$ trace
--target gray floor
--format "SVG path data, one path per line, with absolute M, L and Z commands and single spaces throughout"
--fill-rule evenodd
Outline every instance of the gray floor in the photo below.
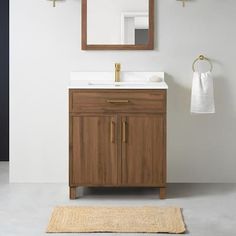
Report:
M 8 163 L 0 162 L 0 236 L 13 236 L 18 235 L 31 236 L 46 235 L 45 230 L 52 211 L 53 207 L 64 205 L 78 205 L 115 206 L 141 206 L 145 205 L 162 206 L 177 206 L 183 208 L 183 212 L 188 230 L 187 234 L 194 236 L 236 236 L 236 184 L 172 184 L 168 185 L 168 199 L 164 200 L 158 200 L 158 189 L 88 189 L 82 190 L 83 198 L 73 201 L 68 200 L 68 187 L 64 184 L 8 184 Z M 92 235 L 90 234 L 52 234 L 64 236 L 69 235 Z M 113 234 L 116 235 L 141 235 L 139 234 Z M 103 235 L 108 236 L 112 234 L 105 234 L 92 234 L 95 235 Z M 167 234 L 158 234 L 162 236 Z

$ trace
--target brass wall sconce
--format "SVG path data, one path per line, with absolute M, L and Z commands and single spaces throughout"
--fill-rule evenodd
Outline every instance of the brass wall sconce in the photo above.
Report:
M 53 1 L 53 7 L 56 7 L 56 0 L 51 0 L 49 1 Z
M 187 0 L 176 0 L 178 1 L 182 1 L 182 5 L 184 8 Z

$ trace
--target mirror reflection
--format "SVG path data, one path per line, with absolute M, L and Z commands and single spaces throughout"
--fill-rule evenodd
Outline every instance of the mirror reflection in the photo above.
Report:
M 87 44 L 96 45 L 144 45 L 148 43 L 149 29 L 149 0 L 87 0 Z

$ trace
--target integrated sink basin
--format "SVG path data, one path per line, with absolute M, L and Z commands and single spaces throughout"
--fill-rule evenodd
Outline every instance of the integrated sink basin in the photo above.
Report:
M 95 82 L 89 82 L 88 85 L 92 87 L 95 86 L 96 88 L 96 86 L 100 87 L 98 86 L 107 87 L 120 87 L 124 88 L 129 87 L 133 88 L 142 87 L 148 87 L 152 86 L 153 87 L 157 86 L 157 83 L 150 83 L 152 82 L 142 83 L 126 82 L 118 82 L 108 83 L 106 82 L 102 83 L 104 82 L 99 83 Z
M 105 82 L 88 82 L 88 85 L 95 86 L 143 86 L 147 85 L 147 83 L 143 83 L 127 82 L 109 82 L 111 83 Z
M 168 89 L 168 87 L 164 80 L 164 72 L 122 72 L 121 81 L 123 82 L 114 82 L 114 73 L 110 72 L 72 72 L 71 75 L 70 85 L 69 88 L 74 89 Z M 157 82 L 152 82 L 153 78 L 157 80 Z

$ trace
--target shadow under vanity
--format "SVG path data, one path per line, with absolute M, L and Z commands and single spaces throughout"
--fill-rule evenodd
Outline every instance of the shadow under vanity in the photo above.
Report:
M 165 198 L 166 180 L 166 112 L 167 86 L 164 81 L 164 73 L 124 72 L 122 75 L 123 80 L 128 82 L 112 82 L 113 78 L 113 73 L 91 73 L 75 72 L 73 76 L 78 78 L 72 79 L 72 84 L 69 89 L 69 118 L 70 132 L 70 167 L 69 174 L 70 198 L 73 199 L 77 198 L 76 187 L 160 187 L 160 199 Z M 148 78 L 157 75 L 163 79 L 159 82 L 147 82 Z M 91 82 L 90 78 L 96 78 L 96 82 Z M 136 82 L 131 81 L 133 78 Z

